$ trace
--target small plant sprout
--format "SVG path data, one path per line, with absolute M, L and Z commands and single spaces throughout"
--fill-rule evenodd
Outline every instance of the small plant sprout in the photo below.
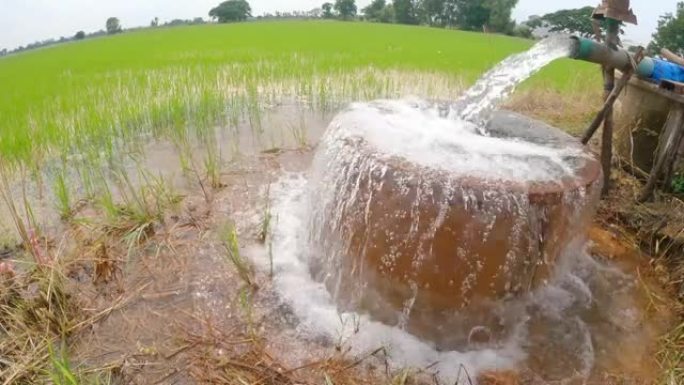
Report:
M 53 190 L 56 198 L 57 206 L 57 210 L 63 220 L 69 219 L 72 215 L 72 204 L 71 197 L 66 175 L 66 171 L 64 169 L 60 169 L 55 176 L 53 184 Z
M 223 246 L 225 250 L 227 259 L 230 261 L 237 271 L 238 275 L 245 285 L 251 289 L 256 289 L 257 287 L 254 281 L 254 275 L 251 267 L 247 261 L 241 256 L 238 238 L 238 234 L 235 226 L 231 224 L 223 225 L 220 235 Z

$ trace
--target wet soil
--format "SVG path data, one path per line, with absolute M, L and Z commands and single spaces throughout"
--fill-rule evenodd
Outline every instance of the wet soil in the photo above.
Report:
M 269 210 L 269 185 L 288 173 L 300 173 L 308 170 L 314 147 L 330 115 L 307 115 L 305 132 L 285 124 L 301 117 L 299 110 L 262 124 L 278 126 L 277 134 L 260 136 L 248 129 L 239 130 L 238 146 L 233 137 L 217 131 L 222 153 L 221 188 L 211 191 L 209 202 L 195 182 L 181 173 L 177 149 L 168 143 L 151 143 L 144 166 L 169 178 L 185 199 L 138 242 L 131 243 L 129 238 L 104 241 L 83 224 L 101 214 L 83 205 L 75 215 L 77 231 L 59 223 L 50 202 L 43 200 L 36 216 L 47 219 L 45 227 L 59 239 L 65 234 L 87 239 L 82 258 L 71 266 L 68 289 L 85 314 L 102 316 L 69 340 L 72 360 L 83 368 L 109 368 L 115 375 L 116 384 L 182 384 L 233 383 L 278 384 L 387 384 L 403 373 L 390 370 L 383 350 L 370 350 L 366 356 L 352 356 L 332 338 L 311 338 L 297 330 L 298 319 L 272 286 L 269 271 L 250 266 L 249 284 L 231 259 L 222 239 L 225 226 L 235 226 L 241 256 L 258 255 L 267 260 L 271 251 L 268 237 L 264 238 L 264 220 Z M 548 383 L 631 384 L 652 384 L 660 373 L 657 363 L 658 338 L 667 331 L 675 317 L 669 300 L 676 295 L 666 286 L 660 265 L 639 250 L 640 243 L 633 230 L 618 226 L 620 214 L 630 210 L 623 200 L 611 199 L 603 203 L 596 221 L 589 230 L 592 256 L 627 275 L 624 284 L 634 289 L 599 301 L 607 306 L 589 315 L 596 361 L 588 379 L 562 380 L 566 373 L 553 373 L 559 362 L 575 358 L 558 354 L 557 344 L 574 337 L 572 329 L 555 336 L 543 323 L 531 328 L 540 350 L 515 371 L 481 373 L 481 384 L 544 384 Z M 415 383 L 436 384 L 428 368 L 414 368 Z M 13 258 L 13 249 L 0 249 L 0 261 Z M 636 303 L 637 313 L 624 313 Z M 607 284 L 598 276 L 595 285 Z
M 228 225 L 236 226 L 241 255 L 259 254 L 268 259 L 269 243 L 262 240 L 263 220 L 268 211 L 268 186 L 284 174 L 302 172 L 308 168 L 312 154 L 311 149 L 291 150 L 274 149 L 226 164 L 221 179 L 225 187 L 214 192 L 212 201 L 207 203 L 200 191 L 190 192 L 176 212 L 170 213 L 141 246 L 130 250 L 123 247 L 110 249 L 116 272 L 105 282 L 80 279 L 72 282 L 80 304 L 91 311 L 107 311 L 108 315 L 72 339 L 74 360 L 86 366 L 115 368 L 121 384 L 170 384 L 225 383 L 222 379 L 253 375 L 263 383 L 324 383 L 333 362 L 344 370 L 345 380 L 338 383 L 388 383 L 392 377 L 382 352 L 360 359 L 347 356 L 333 340 L 311 340 L 296 330 L 297 319 L 271 286 L 269 272 L 251 268 L 253 283 L 248 285 L 227 257 L 227 252 L 220 238 L 221 229 Z M 668 297 L 659 287 L 650 260 L 616 230 L 597 224 L 590 229 L 592 255 L 629 274 L 639 293 L 623 300 L 637 300 L 642 313 L 633 315 L 633 324 L 626 323 L 619 296 L 608 302 L 612 307 L 600 312 L 591 326 L 597 360 L 587 384 L 651 383 L 659 374 L 654 352 L 658 349 L 657 338 L 666 331 L 672 317 L 667 304 L 657 299 Z M 482 383 L 522 384 L 566 383 L 543 369 L 566 357 L 557 355 L 553 345 L 573 335 L 551 335 L 541 326 L 532 331 L 550 343 L 539 345 L 541 351 L 515 373 L 482 373 Z M 422 375 L 424 384 L 434 382 L 429 375 Z

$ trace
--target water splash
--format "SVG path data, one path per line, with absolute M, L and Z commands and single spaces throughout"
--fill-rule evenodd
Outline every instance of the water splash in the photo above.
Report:
M 390 369 L 413 368 L 426 368 L 444 383 L 459 385 L 472 384 L 479 373 L 491 370 L 504 370 L 527 367 L 545 381 L 563 383 L 583 382 L 590 374 L 600 350 L 623 346 L 643 325 L 639 322 L 628 322 L 613 315 L 617 311 L 634 313 L 638 319 L 640 312 L 630 293 L 635 290 L 635 280 L 614 267 L 597 262 L 587 254 L 581 237 L 568 245 L 557 269 L 546 285 L 516 300 L 493 305 L 489 310 L 498 323 L 506 324 L 511 332 L 504 340 L 472 343 L 461 349 L 451 349 L 421 339 L 400 328 L 387 325 L 359 312 L 340 310 L 335 300 L 324 284 L 313 279 L 310 273 L 310 253 L 307 229 L 310 218 L 310 190 L 318 185 L 304 174 L 286 174 L 270 187 L 275 221 L 272 231 L 274 273 L 273 282 L 277 292 L 298 318 L 297 330 L 299 338 L 315 342 L 322 337 L 351 350 L 351 355 L 364 356 L 382 346 L 388 352 Z M 263 270 L 268 271 L 270 261 L 264 257 L 257 260 Z M 596 342 L 591 339 L 597 331 L 606 334 Z M 468 334 L 481 328 L 476 327 L 464 331 Z M 628 343 L 640 344 L 644 341 L 637 340 Z M 455 334 L 463 332 L 452 328 Z M 444 324 L 447 329 L 454 325 Z
M 548 182 L 554 183 L 575 174 L 577 165 L 568 160 L 574 158 L 592 158 L 581 146 L 558 145 L 560 138 L 549 131 L 546 138 L 538 137 L 534 141 L 512 138 L 502 138 L 495 135 L 484 136 L 474 131 L 468 122 L 441 117 L 441 106 L 418 99 L 401 100 L 378 100 L 367 103 L 353 103 L 344 111 L 336 116 L 329 126 L 328 133 L 323 139 L 323 147 L 346 143 L 346 138 L 358 138 L 368 143 L 371 151 L 375 156 L 386 159 L 397 157 L 428 168 L 446 171 L 455 175 L 478 177 L 501 182 L 512 181 L 519 183 Z M 526 122 L 514 121 L 509 123 L 522 125 Z
M 453 118 L 473 122 L 481 133 L 487 133 L 484 128 L 492 113 L 517 87 L 521 83 L 555 60 L 570 55 L 574 44 L 570 36 L 556 35 L 545 39 L 537 43 L 529 50 L 509 57 L 497 65 L 480 78 L 454 105 L 449 115 Z

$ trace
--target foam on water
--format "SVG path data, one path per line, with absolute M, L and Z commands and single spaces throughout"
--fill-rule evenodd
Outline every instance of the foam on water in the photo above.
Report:
M 418 99 L 410 100 L 381 100 L 368 103 L 354 103 L 334 119 L 325 138 L 326 144 L 335 146 L 333 142 L 357 138 L 370 144 L 377 155 L 383 157 L 398 157 L 426 167 L 440 169 L 458 175 L 494 180 L 522 182 L 555 182 L 566 176 L 572 176 L 576 171 L 569 159 L 587 156 L 579 146 L 555 146 L 551 143 L 532 143 L 526 141 L 480 134 L 473 124 L 444 116 L 439 107 Z

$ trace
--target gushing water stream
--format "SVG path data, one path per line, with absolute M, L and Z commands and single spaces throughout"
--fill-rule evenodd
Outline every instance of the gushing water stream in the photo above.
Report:
M 573 45 L 573 41 L 569 36 L 558 35 L 543 40 L 534 45 L 530 50 L 510 56 L 485 74 L 456 102 L 450 114 L 452 118 L 472 122 L 481 130 L 493 111 L 523 82 L 553 61 L 570 55 Z

